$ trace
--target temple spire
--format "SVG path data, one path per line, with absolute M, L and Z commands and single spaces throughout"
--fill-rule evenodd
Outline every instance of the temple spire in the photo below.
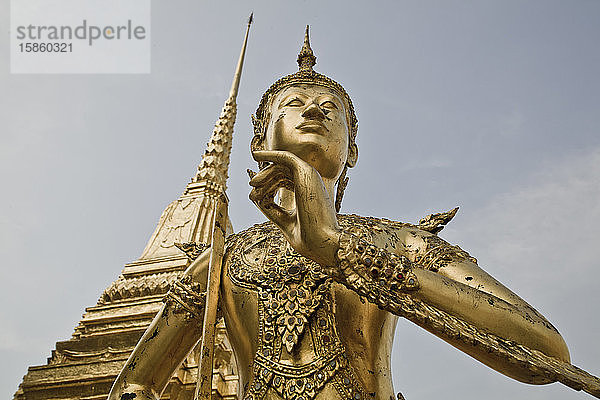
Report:
M 231 149 L 233 129 L 236 117 L 237 108 L 236 101 L 242 70 L 250 27 L 253 17 L 252 13 L 248 20 L 245 36 L 228 98 L 216 123 L 212 134 L 202 159 L 198 167 L 198 171 L 192 183 L 204 183 L 203 188 L 208 189 L 216 194 L 225 193 Z M 188 186 L 188 190 L 192 189 Z

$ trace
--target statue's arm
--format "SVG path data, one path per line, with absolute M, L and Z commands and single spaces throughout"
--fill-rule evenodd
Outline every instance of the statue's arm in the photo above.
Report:
M 342 273 L 338 278 L 347 286 L 381 307 L 400 315 L 406 312 L 409 297 L 413 305 L 424 304 L 462 321 L 483 333 L 514 342 L 563 361 L 569 362 L 569 352 L 563 339 L 556 329 L 534 308 L 479 267 L 474 259 L 457 247 L 450 245 L 436 236 L 416 229 L 409 231 L 402 229 L 394 235 L 395 244 L 369 243 L 354 235 L 343 233 L 340 240 L 339 260 Z M 444 321 L 448 326 L 435 326 L 428 318 L 414 317 L 413 321 L 470 355 L 499 372 L 523 382 L 540 384 L 552 382 L 540 374 L 532 373 L 532 369 L 518 363 L 513 363 L 476 341 L 464 340 L 460 333 L 460 324 L 453 325 L 451 318 Z M 412 252 L 405 251 L 407 243 Z
M 169 293 L 165 298 L 165 303 L 141 338 L 114 383 L 109 396 L 109 400 L 132 400 L 159 399 L 173 374 L 198 341 L 201 335 L 203 312 L 203 291 L 206 286 L 208 262 L 210 255 L 210 250 L 206 250 L 190 265 L 174 285 Z
M 402 227 L 385 238 L 378 234 L 378 243 L 361 243 L 360 238 L 340 226 L 332 200 L 318 171 L 298 156 L 286 151 L 253 151 L 254 160 L 270 164 L 252 177 L 250 198 L 265 215 L 279 227 L 287 240 L 296 251 L 326 268 L 335 279 L 382 308 L 410 319 L 496 370 L 521 381 L 532 383 L 545 383 L 553 381 L 530 364 L 511 356 L 513 343 L 519 343 L 514 348 L 526 355 L 530 350 L 536 350 L 559 361 L 569 361 L 568 350 L 559 333 L 533 308 L 482 270 L 468 257 L 458 258 L 441 266 L 440 261 L 445 260 L 440 247 L 440 253 L 421 254 L 422 259 L 403 257 L 403 251 L 408 254 L 408 249 L 399 249 L 398 245 L 408 245 Z M 293 207 L 286 209 L 275 203 L 275 195 L 279 188 L 293 192 Z M 436 236 L 418 229 L 412 232 L 416 241 L 421 234 L 423 243 Z M 436 255 L 435 268 L 422 268 L 430 255 Z M 480 339 L 486 340 L 485 346 L 480 344 Z

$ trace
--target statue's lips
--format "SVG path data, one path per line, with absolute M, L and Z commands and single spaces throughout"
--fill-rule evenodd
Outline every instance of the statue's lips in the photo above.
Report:
M 318 132 L 316 133 L 328 132 L 329 130 L 322 122 L 315 120 L 308 120 L 310 121 L 305 121 L 296 126 L 296 130 L 297 129 L 307 132 Z

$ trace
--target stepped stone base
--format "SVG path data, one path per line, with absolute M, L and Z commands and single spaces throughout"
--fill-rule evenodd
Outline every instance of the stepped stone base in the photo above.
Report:
M 28 371 L 14 396 L 14 400 L 97 400 L 106 399 L 113 382 L 140 338 L 162 305 L 162 298 L 179 272 L 185 268 L 187 261 L 186 257 L 169 257 L 161 260 L 139 261 L 126 265 L 121 276 L 104 291 L 97 305 L 86 308 L 86 312 L 69 340 L 57 342 L 46 365 L 28 367 Z M 222 323 L 218 325 L 215 349 L 215 366 L 213 380 L 213 399 L 237 400 L 238 378 L 233 354 Z M 192 400 L 196 382 L 199 348 L 195 348 L 175 373 L 161 398 L 175 400 Z

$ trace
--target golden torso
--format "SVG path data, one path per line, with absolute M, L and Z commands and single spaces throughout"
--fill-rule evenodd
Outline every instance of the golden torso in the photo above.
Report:
M 357 294 L 334 282 L 324 273 L 319 265 L 301 256 L 290 247 L 279 230 L 272 223 L 264 223 L 229 238 L 223 273 L 221 303 L 229 337 L 235 352 L 240 376 L 240 387 L 246 398 L 291 399 L 301 400 L 345 398 L 358 400 L 375 398 L 387 400 L 394 396 L 391 379 L 390 356 L 397 317 L 360 298 Z M 357 230 L 379 242 L 373 234 L 382 229 L 376 220 L 352 216 L 340 216 L 340 224 L 345 228 Z M 395 246 L 390 235 L 379 235 L 389 243 L 381 243 L 382 247 Z

